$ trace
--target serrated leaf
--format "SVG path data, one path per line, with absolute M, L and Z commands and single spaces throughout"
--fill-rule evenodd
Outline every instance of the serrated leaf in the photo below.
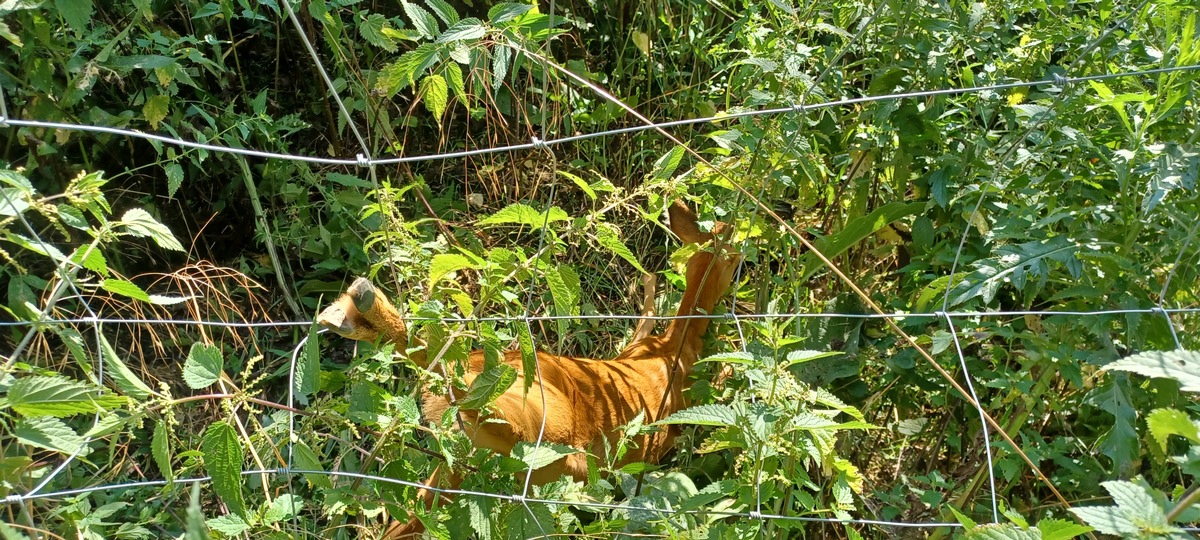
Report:
M 536 445 L 522 441 L 513 448 L 511 456 L 523 462 L 531 469 L 536 470 L 551 464 L 567 456 L 580 452 L 580 450 L 564 445 L 544 442 L 540 445 Z
M 1194 443 L 1200 444 L 1200 429 L 1185 412 L 1174 409 L 1154 409 L 1146 418 L 1147 426 L 1152 436 L 1159 444 L 1161 450 L 1166 452 L 1169 435 L 1176 435 L 1184 437 Z
M 1040 520 L 1037 524 L 1037 528 L 1041 533 L 1042 540 L 1067 540 L 1091 532 L 1093 528 L 1072 521 L 1050 518 Z
M 469 522 L 471 527 L 479 537 L 479 540 L 491 540 L 491 524 L 490 517 L 492 513 L 493 502 L 490 498 L 474 497 L 465 497 L 464 499 L 467 509 Z
M 436 43 L 450 43 L 458 41 L 466 41 L 479 39 L 486 35 L 486 29 L 478 19 L 474 18 L 466 18 L 450 25 L 437 39 Z
M 1179 382 L 1183 391 L 1190 392 L 1200 392 L 1200 352 L 1185 350 L 1173 350 L 1171 351 L 1148 351 L 1136 354 L 1123 358 L 1104 366 L 1103 370 L 1113 370 L 1133 372 L 1147 377 L 1168 378 L 1173 379 Z
M 184 173 L 182 166 L 180 164 L 172 162 L 164 166 L 164 170 L 168 183 L 168 198 L 174 198 L 182 184 Z
M 54 206 L 58 215 L 63 224 L 78 230 L 87 230 L 89 226 L 83 211 L 73 206 L 64 204 Z M 80 249 L 86 250 L 86 244 L 80 246 Z M 0 200 L 4 199 L 0 196 Z
M 448 101 L 448 89 L 446 81 L 441 75 L 436 74 L 432 74 L 425 77 L 422 81 L 420 87 L 420 91 L 422 95 L 422 100 L 428 111 L 432 114 L 439 125 L 446 109 Z
M 95 246 L 90 244 L 80 245 L 71 256 L 71 260 L 83 267 L 102 276 L 108 276 L 108 271 L 107 262 L 101 250 Z
M 396 52 L 397 47 L 394 41 L 384 33 L 385 28 L 389 28 L 390 24 L 384 15 L 377 13 L 371 13 L 358 26 L 359 33 L 367 42 L 390 53 Z
M 429 284 L 430 290 L 450 273 L 465 269 L 474 268 L 478 267 L 471 260 L 464 256 L 459 254 L 440 254 L 434 256 L 430 264 Z
M 457 12 L 449 3 L 444 0 L 426 0 L 426 4 L 434 13 L 440 19 L 448 26 L 453 25 L 459 21 L 459 16 Z
M 135 208 L 128 211 L 122 216 L 120 224 L 124 226 L 127 233 L 140 237 L 147 237 L 151 239 L 162 248 L 178 251 L 184 251 L 183 247 L 166 226 L 160 223 L 144 210 L 139 208 Z
M 654 423 L 654 425 L 686 424 L 693 425 L 722 426 L 734 426 L 738 424 L 738 415 L 731 407 L 721 404 L 705 404 L 688 408 L 674 413 L 664 419 Z
M 463 103 L 469 106 L 468 99 L 465 88 L 464 78 L 461 67 L 456 63 L 451 62 L 446 64 L 443 73 L 448 85 L 455 97 Z
M 205 471 L 210 476 L 214 491 L 232 512 L 240 516 L 246 516 L 246 509 L 241 490 L 241 477 L 243 458 L 243 449 L 234 427 L 223 420 L 210 425 L 205 431 L 201 445 Z
M 515 381 L 517 377 L 517 371 L 507 364 L 501 363 L 486 369 L 473 380 L 465 396 L 460 403 L 461 408 L 471 410 L 477 410 L 485 408 L 506 391 Z
M 415 29 L 425 38 L 432 39 L 436 37 L 439 33 L 439 27 L 436 19 L 429 12 L 418 6 L 403 0 L 403 8 L 406 14 L 410 19 Z
M 208 519 L 204 522 L 210 529 L 219 532 L 228 537 L 235 537 L 250 530 L 251 526 L 242 518 L 237 515 L 231 514 Z
M 491 23 L 502 23 L 516 18 L 531 10 L 534 5 L 528 4 L 503 2 L 493 5 L 488 12 L 488 18 Z
M 1115 506 L 1093 506 L 1091 507 L 1078 507 L 1068 509 L 1070 511 L 1096 530 L 1104 534 L 1117 535 L 1126 535 L 1130 537 L 1136 537 L 1140 530 Z
M 12 433 L 19 442 L 39 448 L 67 454 L 74 454 L 81 451 L 85 441 L 73 429 L 60 419 L 47 416 L 32 418 L 22 418 L 13 423 Z
M 128 297 L 137 300 L 145 302 L 149 302 L 150 298 L 148 294 L 134 283 L 128 281 L 115 279 L 103 279 L 100 286 L 106 291 Z
M 681 162 L 685 152 L 683 146 L 675 146 L 655 162 L 652 172 L 652 177 L 658 180 L 664 180 L 670 178 L 677 169 Z
M 482 219 L 477 222 L 480 226 L 505 225 L 513 224 L 530 227 L 532 231 L 537 231 L 545 224 L 569 220 L 568 214 L 563 210 L 557 207 L 551 207 L 547 213 L 543 213 L 524 203 L 514 203 L 489 216 Z
M 9 406 L 18 413 L 30 417 L 42 416 L 67 417 L 79 414 L 97 412 L 102 404 L 108 407 L 118 406 L 125 401 L 117 396 L 102 398 L 100 389 L 83 383 L 62 377 L 28 376 L 16 380 L 8 389 L 8 398 Z
M 1163 509 L 1156 503 L 1153 497 L 1143 486 L 1127 481 L 1109 481 L 1100 483 L 1110 494 L 1117 505 L 1124 514 L 1143 526 L 1164 527 L 1168 526 Z
M 105 337 L 102 334 L 99 338 L 105 365 L 105 373 L 114 380 L 118 388 L 131 397 L 142 400 L 157 394 L 128 368 Z
M 569 265 L 561 264 L 553 268 L 548 269 L 545 274 L 554 304 L 555 315 L 562 317 L 579 315 L 580 311 L 581 286 L 578 274 Z M 556 319 L 560 335 L 565 336 L 569 329 L 567 319 Z
M 170 96 L 163 94 L 157 94 L 147 99 L 143 105 L 142 112 L 144 117 L 153 129 L 158 129 L 159 123 L 166 118 L 169 113 Z
M 842 355 L 843 353 L 839 351 L 824 351 L 796 350 L 788 353 L 785 360 L 781 366 L 785 368 L 819 359 Z
M 87 30 L 91 19 L 94 7 L 93 0 L 55 0 L 55 7 L 64 20 L 72 29 L 82 32 Z
M 317 328 L 315 323 L 310 327 L 307 340 L 294 368 L 293 390 L 295 400 L 302 405 L 308 405 L 308 396 L 313 394 L 319 389 L 320 373 L 320 354 L 317 335 Z
M 292 467 L 298 470 L 311 471 L 325 471 L 321 462 L 313 450 L 306 444 L 302 441 L 298 441 L 292 447 Z M 314 473 L 304 473 L 303 476 L 312 485 L 320 488 L 329 489 L 333 487 L 332 482 L 328 475 L 321 472 Z
M 183 368 L 183 379 L 190 388 L 196 390 L 205 388 L 217 382 L 224 368 L 224 359 L 220 348 L 214 345 L 209 345 L 197 342 L 191 346 Z
M 511 52 L 508 48 L 498 47 L 492 50 L 492 89 L 494 91 L 499 89 L 508 73 Z
M 377 83 L 378 87 L 390 96 L 411 85 L 431 67 L 441 60 L 438 47 L 432 43 L 423 43 L 414 49 L 404 54 L 394 62 L 384 67 Z
M 698 363 L 713 362 L 739 364 L 753 364 L 759 362 L 752 353 L 743 351 L 730 351 L 714 354 L 698 361 Z
M 151 445 L 152 455 L 162 477 L 169 482 L 173 482 L 174 478 L 174 473 L 171 463 L 171 452 L 169 434 L 169 428 L 166 422 L 160 419 L 156 423 L 152 438 Z
M 204 527 L 204 521 L 203 514 L 200 503 L 200 482 L 192 483 L 189 501 L 186 512 L 186 528 L 183 536 L 184 540 L 209 540 L 209 537 Z
M 263 524 L 270 524 L 289 519 L 293 516 L 298 515 L 303 508 L 304 502 L 301 497 L 291 494 L 285 494 L 275 497 L 263 512 L 261 520 Z
M 899 202 L 891 202 L 883 205 L 866 215 L 852 220 L 839 232 L 822 238 L 815 242 L 815 246 L 823 255 L 832 260 L 893 222 L 922 211 L 926 203 L 920 202 L 909 203 Z M 801 263 L 804 270 L 799 279 L 806 281 L 824 266 L 815 253 L 807 252 L 801 258 Z
M 990 523 L 977 526 L 966 531 L 962 536 L 962 540 L 1040 540 L 1041 537 L 1038 531 L 1030 529 L 1023 529 L 1016 525 L 1008 523 Z
M 524 390 L 527 394 L 534 381 L 538 379 L 538 361 L 537 354 L 530 331 L 529 324 L 527 322 L 516 324 L 517 330 L 518 344 L 522 360 L 522 376 L 524 380 Z
M 596 237 L 600 245 L 631 264 L 635 269 L 644 274 L 648 273 L 642 266 L 635 255 L 623 242 L 620 238 L 619 230 L 613 225 L 608 223 L 596 223 Z

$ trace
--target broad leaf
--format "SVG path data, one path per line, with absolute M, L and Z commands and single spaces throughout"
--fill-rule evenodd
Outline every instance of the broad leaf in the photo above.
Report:
M 486 36 L 486 29 L 478 19 L 472 18 L 467 18 L 452 24 L 437 40 L 438 43 L 447 43 L 459 41 L 475 40 Z
M 448 89 L 446 81 L 441 75 L 436 74 L 432 74 L 425 77 L 421 82 L 420 91 L 422 95 L 422 100 L 428 110 L 433 116 L 440 126 L 448 101 Z
M 1133 372 L 1148 377 L 1157 377 L 1174 379 L 1180 383 L 1183 391 L 1190 392 L 1200 392 L 1200 352 L 1185 350 L 1175 350 L 1171 351 L 1148 351 L 1132 355 L 1118 360 L 1107 365 L 1102 369 Z
M 731 407 L 721 404 L 705 404 L 678 411 L 664 419 L 654 423 L 657 425 L 680 424 L 717 426 L 734 426 L 738 424 L 738 415 Z
M 83 449 L 84 439 L 63 421 L 57 418 L 46 416 L 32 418 L 22 418 L 13 423 L 12 433 L 19 442 L 39 448 L 67 454 L 75 454 Z
M 458 254 L 439 254 L 434 256 L 430 264 L 429 279 L 429 288 L 432 290 L 444 277 L 453 272 L 465 269 L 477 268 L 477 265 L 465 256 Z
M 424 9 L 405 0 L 402 0 L 404 10 L 412 22 L 414 27 L 423 37 L 431 39 L 437 37 L 440 31 L 438 24 L 434 16 Z
M 152 455 L 161 475 L 169 482 L 174 481 L 174 472 L 171 464 L 170 429 L 164 420 L 159 420 L 156 423 L 151 442 L 151 451 Z
M 507 390 L 515 381 L 517 377 L 516 370 L 507 364 L 502 363 L 491 367 L 478 375 L 472 382 L 465 396 L 460 403 L 460 408 L 478 410 L 486 407 Z
M 100 394 L 100 389 L 76 381 L 61 377 L 29 376 L 15 380 L 8 391 L 9 406 L 20 414 L 31 417 L 42 416 L 67 417 L 83 413 L 90 413 L 98 411 L 96 400 Z M 105 400 L 111 405 L 119 405 L 122 400 L 118 397 L 115 404 L 111 398 Z
M 105 368 L 105 374 L 113 379 L 118 387 L 129 396 L 138 399 L 145 399 L 157 394 L 131 370 L 125 364 L 105 337 L 99 335 Z
M 477 222 L 480 226 L 505 225 L 518 225 L 530 227 L 534 231 L 541 229 L 543 225 L 562 221 L 566 221 L 570 219 L 567 213 L 558 207 L 551 207 L 545 214 L 524 203 L 514 203 L 489 216 L 482 219 Z
M 220 420 L 210 425 L 205 431 L 201 445 L 205 471 L 211 477 L 214 490 L 221 499 L 232 512 L 240 516 L 246 516 L 246 508 L 241 490 L 242 482 L 241 475 L 244 456 L 242 446 L 234 427 L 226 422 Z
M 139 208 L 135 208 L 128 211 L 122 216 L 120 224 L 124 226 L 126 232 L 135 236 L 149 238 L 162 248 L 178 251 L 184 251 L 184 247 L 175 238 L 168 228 L 156 220 L 147 212 Z
M 150 302 L 150 296 L 143 290 L 135 284 L 129 281 L 113 279 L 105 279 L 100 283 L 103 289 L 112 293 L 117 294 L 145 302 Z
M 196 390 L 205 388 L 217 382 L 224 368 L 224 359 L 220 347 L 213 345 L 208 345 L 197 342 L 192 344 L 183 368 L 183 379 L 189 387 Z
M 619 231 L 615 226 L 607 223 L 596 223 L 596 237 L 601 246 L 630 263 L 635 269 L 644 274 L 648 273 L 641 265 L 637 258 L 629 248 L 621 241 Z
M 1166 452 L 1169 435 L 1176 435 L 1181 436 L 1196 444 L 1200 444 L 1200 430 L 1185 412 L 1174 409 L 1154 409 L 1146 418 L 1147 426 L 1152 436 L 1159 445 L 1162 451 Z
M 522 441 L 515 446 L 512 451 L 512 457 L 521 460 L 531 469 L 536 470 L 551 464 L 567 456 L 580 452 L 580 450 L 565 445 L 543 442 L 537 445 Z

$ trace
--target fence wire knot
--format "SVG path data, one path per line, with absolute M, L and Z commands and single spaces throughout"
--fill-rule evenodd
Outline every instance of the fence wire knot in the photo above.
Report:
M 372 164 L 370 158 L 363 154 L 360 153 L 355 155 L 357 166 L 365 168 L 370 167 Z
M 1052 74 L 1053 83 L 1057 85 L 1064 88 L 1070 84 L 1070 79 L 1063 74 L 1057 72 Z
M 523 505 L 526 504 L 526 497 L 522 494 L 516 494 L 511 496 L 511 502 L 519 503 Z
M 803 114 L 805 113 L 805 105 L 802 101 L 801 103 L 795 103 L 791 105 L 792 111 L 796 113 Z
M 541 150 L 548 150 L 549 146 L 546 141 L 543 140 L 536 136 L 531 136 L 531 143 L 533 148 Z
M 0 498 L 0 503 L 4 504 L 8 504 L 17 503 L 22 501 L 24 497 L 22 494 L 11 494 L 1 499 Z
M 762 520 L 763 516 L 762 512 L 756 510 L 748 512 L 747 517 L 753 520 Z

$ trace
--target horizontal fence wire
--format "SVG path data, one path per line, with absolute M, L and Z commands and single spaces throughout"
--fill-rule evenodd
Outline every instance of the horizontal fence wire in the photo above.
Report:
M 388 158 L 373 158 L 361 153 L 352 159 L 323 157 L 270 152 L 202 143 L 128 129 L 101 126 L 0 117 L 0 127 L 10 126 L 57 129 L 118 135 L 144 139 L 189 148 L 254 157 L 321 164 L 366 167 L 470 157 L 488 154 L 537 149 L 595 138 L 682 126 L 713 123 L 751 117 L 777 115 L 876 102 L 975 93 L 1049 85 L 1062 86 L 1076 83 L 1186 71 L 1200 70 L 1200 64 L 1093 75 L 1069 77 L 1059 76 L 1044 80 L 1022 81 L 979 86 L 918 91 L 852 98 L 811 104 L 802 103 L 789 106 L 732 113 L 652 124 L 644 124 L 546 140 L 537 139 L 529 143 L 415 156 Z
M 1092 310 L 1044 310 L 919 312 L 913 313 L 817 313 L 813 312 L 775 313 L 668 315 L 634 315 L 616 314 L 500 316 L 478 317 L 401 317 L 405 323 L 420 322 L 465 323 L 580 320 L 637 320 L 668 321 L 686 319 L 726 320 L 743 319 L 759 320 L 799 318 L 804 319 L 838 318 L 861 319 L 938 319 L 946 317 L 959 318 L 984 318 L 1030 316 L 1100 316 L 1138 314 L 1185 314 L 1200 313 L 1200 307 L 1182 308 L 1152 308 L 1139 308 Z M 313 325 L 313 321 L 265 321 L 245 322 L 180 319 L 98 318 L 71 318 L 0 322 L 0 327 L 17 327 L 41 325 L 74 324 L 147 324 L 236 328 L 304 327 Z

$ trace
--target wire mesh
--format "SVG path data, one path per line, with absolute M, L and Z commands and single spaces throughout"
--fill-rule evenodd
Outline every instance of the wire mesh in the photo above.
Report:
M 10 118 L 0 91 L 0 126 L 49 128 L 108 134 L 149 140 L 182 147 L 267 159 L 277 159 L 317 164 L 367 167 L 374 187 L 378 188 L 375 166 L 470 157 L 495 153 L 534 150 L 553 154 L 551 147 L 602 137 L 771 115 L 800 114 L 815 110 L 884 101 L 923 98 L 1049 85 L 1062 89 L 1054 104 L 1058 104 L 1070 84 L 1200 69 L 1200 65 L 1175 66 L 1107 74 L 1056 77 L 1046 80 L 1016 81 L 963 88 L 948 88 L 852 98 L 811 104 L 805 103 L 806 94 L 796 105 L 624 127 L 548 140 L 543 119 L 541 132 L 530 143 L 414 156 L 375 158 L 306 33 L 288 2 L 284 2 L 287 17 L 306 45 L 310 58 L 362 151 L 353 158 L 329 158 L 268 152 L 202 143 L 133 130 L 102 126 Z M 520 317 L 404 317 L 405 322 L 473 323 L 488 322 L 521 322 L 533 336 L 532 322 L 564 320 L 642 320 L 665 321 L 684 319 L 733 320 L 741 336 L 741 320 L 828 318 L 905 320 L 920 319 L 946 323 L 968 388 L 980 415 L 989 476 L 992 521 L 1000 521 L 989 433 L 961 344 L 954 320 L 1033 316 L 1087 317 L 1146 314 L 1165 317 L 1177 347 L 1181 344 L 1171 315 L 1200 313 L 1200 308 L 1166 307 L 1162 304 L 1175 270 L 1199 228 L 1194 226 L 1175 258 L 1175 265 L 1165 281 L 1157 305 L 1149 308 L 1120 308 L 1082 311 L 1062 310 L 955 311 L 948 310 L 954 276 L 966 239 L 966 231 L 958 248 L 940 311 L 924 313 L 738 313 L 734 309 L 723 315 L 660 316 L 607 314 L 559 315 L 535 315 L 526 310 Z M 318 474 L 387 483 L 454 495 L 490 498 L 523 504 L 545 536 L 547 532 L 528 504 L 559 504 L 600 509 L 777 520 L 914 528 L 929 527 L 961 527 L 958 523 L 929 522 L 921 523 L 863 519 L 844 519 L 762 513 L 761 493 L 756 486 L 754 511 L 742 512 L 702 509 L 684 511 L 585 501 L 544 500 L 529 496 L 532 469 L 526 475 L 521 494 L 503 494 L 443 488 L 381 476 L 340 471 L 294 469 L 292 442 L 295 438 L 295 404 L 292 389 L 298 355 L 310 337 L 304 337 L 294 348 L 289 374 L 287 467 L 241 471 L 243 475 L 283 475 L 288 477 Z M 237 322 L 178 319 L 101 318 L 77 289 L 75 293 L 89 316 L 78 318 L 55 318 L 48 315 L 73 281 L 68 274 L 75 271 L 65 259 L 55 270 L 61 278 L 36 320 L 0 321 L 0 327 L 31 327 L 5 361 L 6 371 L 20 356 L 37 329 L 50 325 L 89 325 L 95 334 L 97 351 L 102 349 L 103 325 L 193 325 L 243 329 L 311 326 L 311 321 L 279 321 Z M 85 449 L 86 443 L 77 452 L 64 459 L 29 492 L 6 496 L 0 503 L 11 504 L 44 499 L 60 499 L 100 491 L 207 482 L 209 477 L 117 483 L 49 492 L 41 491 Z M 874 14 L 842 48 L 838 59 L 861 38 L 887 3 L 881 2 Z M 1035 123 L 1010 145 L 1006 158 L 1019 147 L 1039 123 Z M 1077 67 L 1083 56 L 1109 36 L 1107 31 L 1080 51 L 1080 58 L 1071 68 Z M 543 417 L 535 448 L 543 443 L 546 404 L 544 388 L 541 394 Z M 102 354 L 94 373 L 98 381 L 104 381 L 104 362 Z M 42 241 L 37 232 L 22 219 L 23 225 L 34 240 Z M 537 248 L 540 254 L 548 228 L 544 223 Z M 982 192 L 971 219 L 979 212 L 988 191 Z M 818 83 L 833 67 L 833 63 L 816 79 Z M 554 205 L 553 188 L 545 206 Z M 1120 18 L 1109 30 L 1123 24 Z M 1124 17 L 1140 10 L 1144 2 Z M 544 88 L 542 114 L 546 111 Z M 553 18 L 554 4 L 551 0 L 550 13 Z M 542 368 L 537 364 L 539 382 Z

